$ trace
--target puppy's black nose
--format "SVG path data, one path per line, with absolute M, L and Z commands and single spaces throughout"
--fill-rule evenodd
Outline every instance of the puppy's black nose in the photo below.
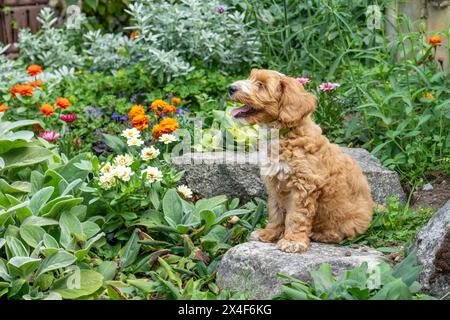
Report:
M 229 94 L 231 95 L 233 94 L 238 90 L 236 86 L 235 85 L 231 85 L 229 88 Z

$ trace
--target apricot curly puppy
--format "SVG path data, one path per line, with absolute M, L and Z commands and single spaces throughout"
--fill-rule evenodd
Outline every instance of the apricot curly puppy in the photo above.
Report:
M 269 155 L 270 166 L 264 177 L 268 195 L 269 222 L 266 228 L 255 231 L 252 237 L 263 242 L 277 242 L 280 249 L 286 252 L 302 252 L 307 251 L 311 240 L 328 243 L 337 243 L 346 238 L 352 239 L 366 230 L 371 220 L 373 204 L 370 188 L 366 179 L 356 161 L 341 152 L 339 146 L 333 144 L 323 135 L 319 126 L 313 122 L 310 116 L 316 107 L 316 99 L 314 95 L 305 91 L 302 85 L 295 79 L 275 71 L 254 69 L 247 80 L 236 81 L 229 88 L 231 98 L 243 104 L 241 108 L 233 109 L 231 113 L 238 121 L 247 124 L 265 123 L 272 127 L 280 128 L 279 155 Z

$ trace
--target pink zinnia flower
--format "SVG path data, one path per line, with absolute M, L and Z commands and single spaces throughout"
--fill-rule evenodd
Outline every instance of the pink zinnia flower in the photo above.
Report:
M 297 81 L 302 85 L 304 85 L 310 82 L 310 78 L 308 77 L 299 77 L 301 78 L 297 78 Z
M 43 131 L 40 135 L 40 137 L 49 142 L 54 142 L 59 139 L 60 135 L 60 134 L 54 131 Z
M 62 120 L 67 123 L 71 123 L 75 121 L 77 119 L 77 115 L 73 114 L 61 114 L 60 116 L 61 120 Z
M 335 83 L 328 82 L 320 84 L 319 89 L 324 92 L 330 92 L 340 87 L 340 85 L 339 83 Z

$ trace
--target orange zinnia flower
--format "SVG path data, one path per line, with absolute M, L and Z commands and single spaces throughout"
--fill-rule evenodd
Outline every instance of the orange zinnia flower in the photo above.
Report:
M 40 109 L 41 114 L 45 116 L 50 116 L 54 114 L 54 109 L 52 105 L 48 104 L 43 104 Z
M 16 94 L 20 94 L 22 96 L 32 96 L 33 94 L 33 87 L 29 85 L 23 85 L 19 84 L 14 86 L 11 88 L 11 93 L 14 99 L 15 97 L 16 99 Z
M 430 45 L 434 46 L 439 45 L 442 41 L 442 40 L 441 36 L 437 35 L 438 36 L 434 36 L 430 38 L 428 42 L 429 42 Z
M 33 64 L 34 65 L 30 65 L 27 69 L 27 73 L 31 76 L 36 76 L 42 73 L 42 69 L 39 65 Z
M 43 81 L 41 80 L 38 80 L 30 82 L 27 84 L 33 87 L 42 87 L 43 85 Z
M 6 112 L 4 111 L 8 110 L 8 106 L 5 104 L 1 104 L 0 107 L 0 112 Z
M 68 99 L 62 97 L 58 97 L 60 98 L 57 98 L 56 103 L 55 103 L 57 107 L 58 107 L 65 110 L 66 109 L 71 105 Z
M 142 131 L 148 128 L 149 121 L 150 121 L 148 117 L 144 115 L 136 115 L 132 120 L 131 122 L 133 127 L 141 131 Z
M 177 104 L 181 103 L 181 99 L 176 97 L 173 97 L 171 100 L 171 102 Z
M 141 115 L 141 116 L 145 115 L 145 110 L 143 106 L 141 105 L 133 105 L 130 110 L 128 116 L 130 120 L 132 120 L 137 116 Z
M 169 104 L 165 101 L 161 99 L 156 99 L 158 100 L 153 101 L 151 105 L 151 109 L 154 113 L 155 112 L 159 110 L 163 110 L 165 106 L 166 108 L 168 105 Z
M 177 108 L 173 105 L 168 105 L 163 108 L 163 113 L 168 114 L 170 114 L 176 112 Z

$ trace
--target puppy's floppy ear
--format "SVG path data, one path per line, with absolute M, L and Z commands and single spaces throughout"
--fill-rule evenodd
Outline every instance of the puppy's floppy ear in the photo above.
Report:
M 316 98 L 313 94 L 306 92 L 296 79 L 289 77 L 283 77 L 280 81 L 281 90 L 280 107 L 279 119 L 286 127 L 293 127 L 299 124 L 304 118 L 315 110 L 316 106 Z

